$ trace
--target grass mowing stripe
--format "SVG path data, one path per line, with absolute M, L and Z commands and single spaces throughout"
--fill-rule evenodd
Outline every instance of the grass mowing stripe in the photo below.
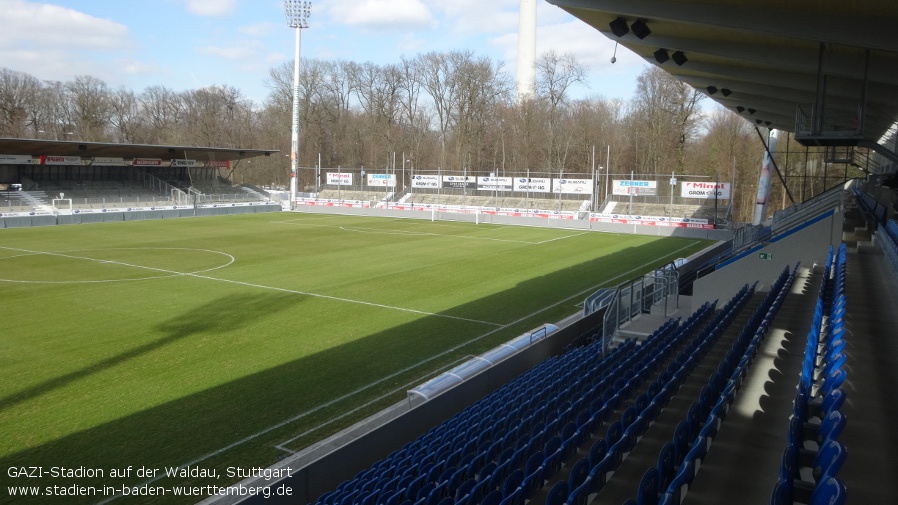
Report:
M 80 370 L 90 372 L 0 412 L 0 465 L 60 464 L 105 467 L 132 463 L 159 466 L 197 459 L 300 414 L 304 417 L 205 460 L 204 464 L 268 466 L 282 453 L 272 448 L 287 439 L 295 448 L 311 428 L 328 424 L 327 435 L 370 414 L 392 398 L 396 388 L 469 355 L 479 354 L 541 323 L 560 320 L 575 311 L 567 302 L 645 265 L 660 266 L 662 258 L 705 246 L 690 240 L 508 226 L 434 223 L 408 220 L 328 216 L 327 222 L 343 227 L 384 228 L 384 234 L 347 233 L 332 227 L 284 227 L 284 214 L 167 220 L 0 231 L 3 246 L 36 251 L 135 248 L 122 261 L 180 273 L 201 268 L 204 259 L 160 255 L 149 248 L 188 247 L 228 251 L 237 261 L 214 275 L 181 275 L 164 279 L 102 285 L 4 284 L 0 297 L 9 331 L 0 342 L 0 395 L 4 397 Z M 45 258 L 16 258 L 16 278 L 60 276 L 75 281 L 87 271 L 71 263 L 55 267 Z M 393 307 L 412 307 L 441 317 L 394 311 L 304 295 L 306 291 L 340 299 L 357 300 Z M 87 255 L 114 260 L 121 257 L 92 252 Z M 492 331 L 475 321 L 494 321 Z M 464 240 L 475 236 L 505 240 Z

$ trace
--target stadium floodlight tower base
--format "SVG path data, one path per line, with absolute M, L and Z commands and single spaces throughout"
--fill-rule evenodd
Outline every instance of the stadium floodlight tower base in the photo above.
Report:
M 311 5 L 310 1 L 285 0 L 285 13 L 288 26 L 295 29 L 295 47 L 293 93 L 293 112 L 291 138 L 290 209 L 295 205 L 297 193 L 297 185 L 299 134 L 299 79 L 300 57 L 300 46 L 301 30 L 308 27 L 308 19 L 310 15 Z

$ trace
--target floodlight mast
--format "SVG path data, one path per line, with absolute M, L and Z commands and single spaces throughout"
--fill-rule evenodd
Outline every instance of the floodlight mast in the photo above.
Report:
M 292 210 L 296 202 L 299 155 L 298 149 L 299 145 L 299 79 L 300 57 L 300 44 L 301 30 L 308 27 L 308 19 L 310 15 L 311 5 L 310 1 L 284 0 L 286 19 L 288 26 L 295 29 L 295 51 L 293 85 L 293 101 L 291 141 L 291 168 L 290 191 L 290 207 Z

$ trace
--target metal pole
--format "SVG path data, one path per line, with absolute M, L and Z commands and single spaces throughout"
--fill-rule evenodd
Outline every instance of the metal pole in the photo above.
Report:
M 605 191 L 603 201 L 607 203 L 608 195 L 608 189 L 610 173 L 611 168 L 610 165 L 610 145 L 608 145 L 606 154 L 605 177 Z
M 293 102 L 291 140 L 291 169 L 290 190 L 291 196 L 290 207 L 292 210 L 295 204 L 297 188 L 297 177 L 299 158 L 299 78 L 301 29 L 308 27 L 308 19 L 310 15 L 311 1 L 284 0 L 285 13 L 288 26 L 295 29 L 295 46 L 293 92 Z

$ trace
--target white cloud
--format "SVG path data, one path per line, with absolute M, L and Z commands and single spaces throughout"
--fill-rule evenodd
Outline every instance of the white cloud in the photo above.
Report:
M 122 69 L 109 61 L 117 62 L 135 48 L 133 36 L 128 27 L 114 21 L 93 16 L 65 7 L 22 0 L 0 0 L 0 12 L 3 12 L 3 28 L 0 32 L 0 61 L 4 67 L 30 74 L 40 79 L 66 81 L 77 75 L 91 75 L 110 83 L 120 82 L 117 75 Z
M 239 44 L 241 45 L 223 46 L 204 46 L 196 48 L 198 53 L 210 56 L 235 61 L 251 59 L 258 56 L 258 52 L 256 48 L 252 47 L 253 44 Z
M 238 27 L 237 31 L 245 35 L 255 37 L 264 36 L 270 34 L 273 30 L 280 29 L 284 29 L 284 25 L 266 22 L 260 23 Z
M 188 10 L 193 13 L 199 16 L 218 17 L 222 17 L 232 13 L 236 8 L 236 0 L 186 0 L 185 3 Z
M 421 0 L 330 0 L 323 3 L 323 8 L 334 21 L 343 23 L 363 29 L 384 30 L 400 30 L 432 27 L 435 22 L 434 16 Z M 315 6 L 311 14 L 315 15 Z

